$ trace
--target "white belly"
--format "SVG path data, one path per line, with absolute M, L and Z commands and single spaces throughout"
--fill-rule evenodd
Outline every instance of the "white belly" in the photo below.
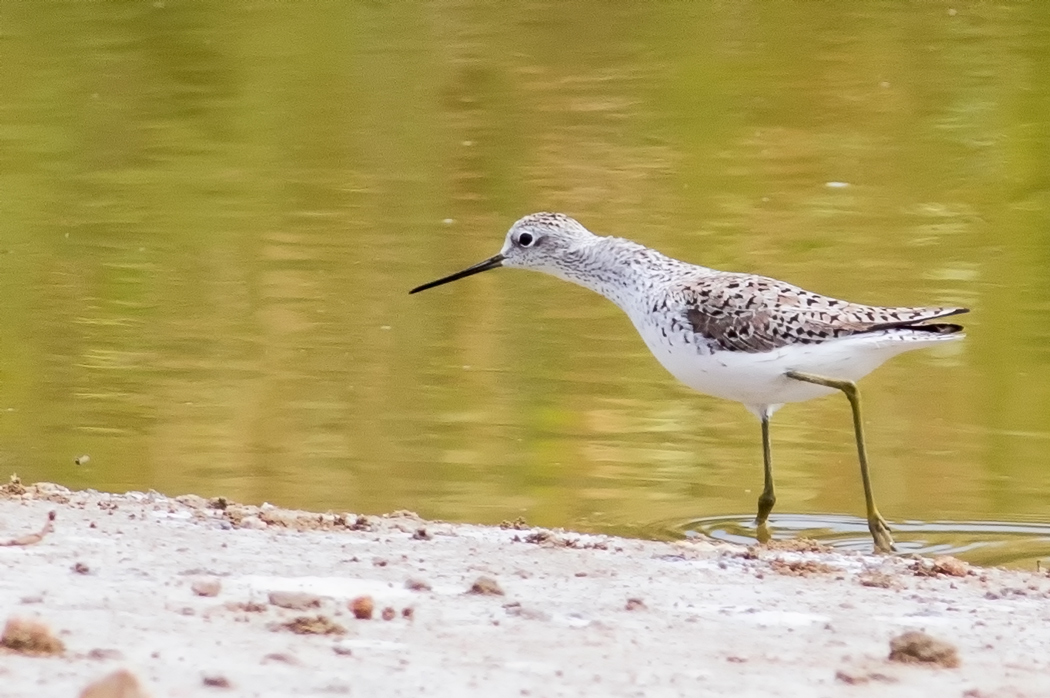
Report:
M 791 370 L 815 374 L 823 377 L 857 381 L 897 354 L 942 342 L 962 338 L 962 334 L 940 335 L 910 330 L 888 330 L 883 332 L 851 336 L 816 344 L 788 345 L 772 351 L 755 353 L 731 352 L 700 353 L 695 345 L 667 339 L 651 331 L 641 332 L 649 348 L 663 366 L 682 383 L 702 393 L 743 403 L 754 412 L 786 403 L 803 401 L 837 392 L 833 389 L 788 378 L 785 373 Z

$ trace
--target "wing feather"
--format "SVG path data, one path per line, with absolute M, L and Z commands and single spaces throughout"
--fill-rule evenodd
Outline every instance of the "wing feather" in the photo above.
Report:
M 961 327 L 947 323 L 923 324 L 931 320 L 968 312 L 964 307 L 879 307 L 852 303 L 814 293 L 774 279 L 746 274 L 719 272 L 699 279 L 684 290 L 681 299 L 689 326 L 716 350 L 756 353 L 770 351 L 793 343 L 819 343 L 847 335 L 899 328 L 927 330 L 932 332 L 949 333 L 959 331 Z

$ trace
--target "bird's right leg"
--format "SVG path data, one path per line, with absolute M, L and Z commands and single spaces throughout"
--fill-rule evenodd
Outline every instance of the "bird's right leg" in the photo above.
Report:
M 796 371 L 790 370 L 785 374 L 793 379 L 840 390 L 845 394 L 851 406 L 855 431 L 855 435 L 867 513 L 868 526 L 877 551 L 889 553 L 895 551 L 894 543 L 889 527 L 875 505 L 870 478 L 864 435 L 860 397 L 855 383 L 848 380 L 834 379 Z

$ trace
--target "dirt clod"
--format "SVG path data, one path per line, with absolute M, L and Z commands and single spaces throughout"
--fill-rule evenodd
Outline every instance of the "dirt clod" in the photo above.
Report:
M 858 581 L 862 586 L 888 589 L 897 587 L 898 583 L 892 575 L 878 571 L 870 571 L 858 575 Z
M 91 573 L 91 568 L 85 563 L 78 561 L 71 568 L 72 571 L 77 574 L 86 575 Z
M 40 620 L 12 617 L 6 622 L 0 641 L 0 646 L 19 653 L 31 655 L 53 655 L 62 654 L 65 650 L 64 643 L 54 635 L 48 626 Z
M 550 531 L 540 529 L 529 533 L 523 538 L 516 535 L 511 538 L 512 542 L 524 542 L 549 547 L 569 548 L 576 549 L 608 550 L 608 543 L 603 540 L 587 539 L 581 536 L 572 537 L 554 534 Z
M 496 580 L 487 576 L 479 576 L 473 583 L 468 592 L 469 594 L 482 595 L 504 595 L 504 592 Z
M 806 577 L 818 574 L 826 574 L 838 571 L 834 567 L 822 562 L 811 560 L 799 560 L 787 561 L 779 559 L 773 559 L 769 564 L 771 569 L 775 572 L 782 575 Z
M 934 570 L 941 574 L 958 577 L 964 577 L 969 574 L 970 569 L 968 564 L 952 556 L 941 556 L 933 559 L 933 566 Z
M 965 577 L 971 572 L 968 564 L 951 556 L 940 556 L 932 560 L 919 558 L 915 560 L 910 568 L 915 576 L 924 577 L 950 576 L 959 577 Z
M 202 684 L 209 687 L 229 689 L 233 686 L 227 677 L 220 675 L 204 675 L 202 678 Z
M 341 635 L 346 633 L 345 628 L 333 621 L 325 615 L 319 614 L 315 616 L 299 616 L 287 622 L 277 624 L 274 629 L 285 629 L 297 634 L 330 635 L 328 634 Z
M 850 685 L 856 685 L 865 684 L 873 681 L 887 683 L 895 683 L 899 679 L 879 672 L 857 672 L 845 670 L 838 670 L 835 674 L 836 681 Z
M 120 660 L 124 658 L 123 654 L 120 650 L 109 648 L 94 648 L 88 652 L 87 657 L 90 659 L 103 661 Z
M 797 552 L 804 553 L 826 553 L 831 552 L 832 548 L 825 544 L 815 540 L 807 538 L 794 538 L 783 540 L 771 540 L 761 545 L 765 549 L 771 551 Z
M 366 595 L 355 598 L 350 602 L 349 607 L 355 618 L 363 620 L 371 619 L 374 611 L 374 602 L 371 596 Z
M 302 663 L 293 655 L 283 652 L 273 652 L 265 655 L 262 660 L 262 664 L 275 663 L 281 663 L 296 666 Z
M 408 578 L 405 583 L 406 588 L 413 591 L 431 591 L 431 586 L 427 581 L 416 578 Z
M 322 598 L 315 594 L 297 591 L 274 591 L 269 593 L 268 600 L 270 604 L 276 606 L 293 610 L 304 610 L 312 608 L 318 608 L 321 606 Z
M 363 515 L 358 515 L 354 520 L 345 526 L 351 530 L 360 531 L 368 531 L 372 530 L 372 526 L 367 517 Z
M 93 682 L 84 688 L 80 694 L 80 698 L 150 698 L 148 694 L 137 677 L 128 670 L 122 668 L 107 675 Z
M 381 613 L 381 618 L 385 621 L 389 621 L 394 619 L 397 614 L 396 610 L 392 607 L 385 607 Z
M 268 527 L 267 523 L 257 516 L 251 515 L 242 517 L 237 524 L 240 528 L 251 530 L 264 530 Z
M 17 474 L 12 473 L 7 484 L 0 486 L 0 494 L 8 496 L 19 496 L 24 495 L 27 491 Z
M 646 610 L 647 607 L 643 599 L 636 597 L 632 597 L 627 599 L 625 606 L 625 610 L 629 611 L 642 610 Z
M 525 536 L 523 540 L 527 543 L 540 544 L 548 542 L 554 537 L 551 532 L 544 530 L 539 530 Z
M 214 578 L 207 578 L 205 579 L 199 579 L 194 581 L 191 586 L 191 590 L 198 596 L 205 597 L 217 597 L 221 590 L 221 580 Z
M 889 660 L 906 663 L 931 664 L 949 668 L 959 667 L 959 660 L 957 651 L 954 645 L 938 639 L 920 631 L 909 631 L 891 639 Z
M 425 527 L 418 527 L 412 536 L 412 539 L 417 540 L 431 540 L 432 536 L 428 532 Z

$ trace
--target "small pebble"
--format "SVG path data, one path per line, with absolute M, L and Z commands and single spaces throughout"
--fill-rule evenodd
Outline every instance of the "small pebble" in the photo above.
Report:
M 366 620 L 371 619 L 374 611 L 374 602 L 371 596 L 366 595 L 355 598 L 350 602 L 349 607 L 356 618 Z

